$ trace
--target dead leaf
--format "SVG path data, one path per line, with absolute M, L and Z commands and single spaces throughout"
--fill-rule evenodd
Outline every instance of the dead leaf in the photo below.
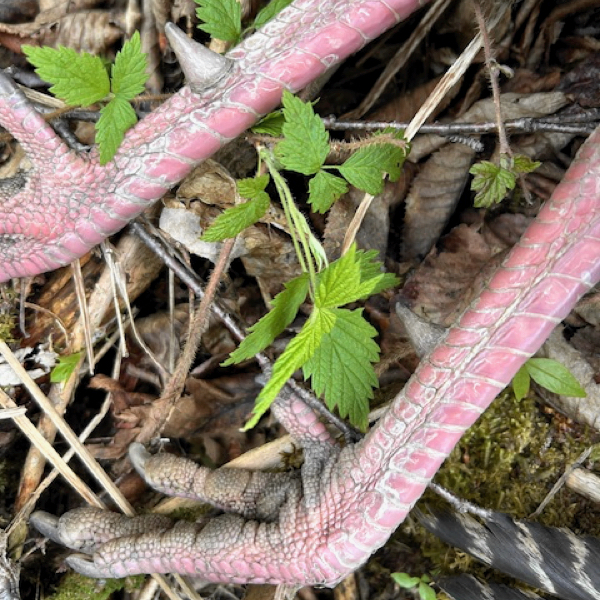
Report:
M 475 153 L 472 149 L 462 144 L 453 144 L 445 147 L 433 154 L 414 180 L 407 198 L 401 246 L 401 259 L 408 262 L 421 260 L 436 242 L 455 210 L 469 176 L 469 172 Z

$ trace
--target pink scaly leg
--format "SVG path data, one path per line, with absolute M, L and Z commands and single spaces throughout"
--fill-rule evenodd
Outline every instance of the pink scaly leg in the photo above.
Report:
M 363 441 L 340 450 L 328 445 L 317 476 L 310 467 L 298 478 L 282 479 L 276 501 L 278 516 L 261 493 L 269 488 L 266 480 L 245 476 L 259 501 L 268 503 L 267 518 L 253 520 L 242 517 L 245 509 L 199 524 L 180 523 L 168 528 L 137 535 L 119 525 L 107 526 L 100 510 L 84 509 L 85 514 L 69 513 L 57 520 L 42 514 L 32 519 L 54 539 L 77 549 L 80 529 L 87 532 L 86 547 L 92 557 L 73 556 L 68 560 L 75 569 L 94 577 L 116 577 L 143 572 L 176 572 L 198 574 L 209 581 L 333 585 L 368 559 L 395 531 L 459 439 L 577 302 L 600 278 L 600 127 L 590 136 L 552 196 L 480 296 L 421 365 L 385 415 Z M 134 460 L 149 481 L 166 490 L 194 488 L 197 470 L 186 462 L 182 468 L 161 457 L 149 459 L 140 449 L 134 449 Z M 301 404 L 295 418 L 293 398 L 280 414 L 295 427 L 305 418 Z M 313 435 L 303 434 L 303 442 L 311 448 L 320 431 Z M 199 496 L 211 500 L 205 486 L 199 485 Z M 321 460 L 314 452 L 308 452 L 307 463 Z M 171 464 L 165 474 L 162 465 Z
M 187 50 L 180 54 L 181 62 L 187 66 L 188 85 L 127 133 L 125 140 L 113 161 L 104 167 L 99 165 L 97 151 L 83 157 L 71 152 L 29 104 L 15 85 L 6 77 L 0 76 L 0 123 L 22 143 L 34 167 L 30 172 L 0 189 L 0 280 L 36 274 L 62 266 L 81 256 L 103 239 L 116 232 L 187 175 L 193 167 L 252 125 L 258 118 L 276 107 L 285 88 L 296 91 L 304 87 L 328 68 L 350 55 L 425 4 L 427 0 L 297 0 L 263 28 L 230 52 L 231 68 L 220 77 L 211 78 L 195 65 L 195 61 L 206 61 L 206 50 Z

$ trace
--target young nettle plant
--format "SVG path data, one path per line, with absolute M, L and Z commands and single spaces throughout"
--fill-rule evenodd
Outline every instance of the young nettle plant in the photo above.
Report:
M 237 44 L 247 31 L 257 29 L 270 20 L 293 1 L 291 0 L 273 0 L 260 10 L 254 20 L 244 31 L 242 27 L 241 3 L 237 0 L 195 0 L 199 6 L 196 10 L 197 17 L 203 22 L 197 27 L 215 38 Z
M 144 90 L 144 86 L 149 76 L 147 72 L 147 56 L 141 52 L 141 44 L 139 32 L 135 32 L 131 39 L 124 44 L 111 67 L 110 79 L 102 58 L 84 52 L 78 53 L 72 49 L 60 46 L 56 49 L 45 47 L 23 46 L 23 51 L 39 76 L 52 85 L 50 91 L 69 105 L 75 107 L 83 107 L 98 103 L 104 103 L 100 118 L 96 124 L 96 141 L 99 147 L 99 158 L 102 165 L 108 163 L 114 156 L 123 139 L 125 132 L 137 122 L 137 116 L 130 102 Z
M 431 586 L 431 578 L 425 574 L 420 577 L 413 577 L 406 573 L 391 573 L 392 578 L 399 587 L 406 589 L 413 590 L 418 597 L 422 600 L 436 600 L 437 596 L 435 591 Z
M 301 211 L 297 207 L 280 168 L 310 176 L 308 202 L 315 211 L 324 212 L 347 190 L 349 183 L 374 196 L 382 191 L 386 173 L 393 180 L 398 178 L 407 152 L 397 133 L 376 137 L 339 166 L 324 165 L 330 149 L 328 132 L 310 105 L 284 91 L 282 115 L 271 115 L 257 127 L 261 131 L 280 131 L 283 137 L 273 149 L 263 148 L 259 154 L 269 173 L 237 182 L 239 195 L 249 200 L 224 212 L 203 235 L 203 241 L 219 241 L 236 235 L 262 217 L 268 209 L 270 200 L 265 190 L 272 179 L 284 210 L 303 274 L 287 283 L 284 290 L 273 299 L 271 312 L 250 328 L 248 337 L 224 364 L 236 364 L 251 357 L 271 344 L 295 318 L 301 305 L 309 298 L 314 308 L 301 330 L 274 364 L 271 378 L 260 394 L 246 428 L 254 426 L 273 401 L 284 384 L 300 367 L 306 380 L 310 379 L 315 393 L 322 395 L 330 410 L 336 408 L 356 426 L 366 429 L 369 401 L 378 382 L 372 365 L 379 358 L 379 348 L 373 339 L 378 333 L 362 316 L 362 309 L 349 310 L 341 307 L 366 298 L 398 283 L 397 277 L 382 272 L 380 263 L 375 260 L 376 252 L 359 251 L 353 244 L 344 256 L 330 264 Z
M 512 156 L 502 154 L 498 164 L 488 161 L 481 161 L 473 165 L 469 171 L 474 177 L 471 183 L 471 190 L 476 192 L 473 205 L 477 208 L 487 208 L 499 203 L 506 197 L 508 193 L 515 189 L 517 178 L 521 175 L 529 173 L 537 169 L 542 164 L 522 154 L 516 154 Z

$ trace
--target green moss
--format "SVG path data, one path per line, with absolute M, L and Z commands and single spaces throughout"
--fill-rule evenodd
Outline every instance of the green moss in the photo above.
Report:
M 591 442 L 587 432 L 569 433 L 560 430 L 557 423 L 541 412 L 537 403 L 530 397 L 518 402 L 511 393 L 506 392 L 497 399 L 479 421 L 461 440 L 436 477 L 436 482 L 450 490 L 456 495 L 486 508 L 506 512 L 517 518 L 523 518 L 535 511 L 557 480 Z M 540 517 L 542 523 L 553 526 L 569 525 L 580 508 L 566 489 L 556 495 Z
M 48 597 L 48 600 L 107 600 L 113 593 L 123 589 L 132 590 L 140 588 L 144 580 L 145 576 L 130 577 L 125 579 L 96 580 L 88 578 L 76 573 L 71 572 L 64 577 L 56 593 Z
M 518 402 L 510 392 L 504 392 L 461 440 L 436 476 L 435 481 L 459 497 L 483 507 L 507 513 L 518 519 L 527 517 L 535 511 L 564 472 L 594 440 L 588 430 L 577 425 L 565 428 L 563 417 L 545 414 L 531 397 Z M 410 573 L 434 572 L 441 576 L 469 572 L 485 580 L 511 583 L 466 554 L 448 546 L 422 528 L 416 520 L 409 517 L 402 526 L 395 541 L 411 548 L 411 555 L 397 556 L 392 560 L 411 562 Z M 578 533 L 600 535 L 600 520 L 596 507 L 563 488 L 554 497 L 537 520 L 545 525 L 570 528 Z M 428 491 L 418 505 L 424 512 L 429 507 L 446 506 L 434 492 Z M 408 570 L 394 565 L 391 570 Z M 580 532 L 580 526 L 592 528 Z M 590 513 L 597 516 L 590 519 Z M 381 558 L 387 563 L 389 558 Z

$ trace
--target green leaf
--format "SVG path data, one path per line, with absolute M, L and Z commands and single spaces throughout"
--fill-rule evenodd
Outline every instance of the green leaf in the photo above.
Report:
M 542 358 L 531 358 L 524 364 L 529 374 L 534 381 L 543 387 L 554 393 L 566 396 L 583 398 L 587 396 L 586 392 L 575 378 L 565 366 L 557 361 L 552 359 Z
M 382 272 L 383 264 L 376 260 L 379 253 L 375 250 L 359 251 L 356 256 L 359 263 L 360 271 L 361 288 L 365 294 L 358 299 L 364 299 L 387 289 L 398 285 L 400 281 L 396 276 L 391 273 Z
M 418 588 L 418 592 L 421 600 L 436 600 L 436 594 L 433 588 L 426 583 L 420 582 Z
M 229 208 L 217 217 L 201 238 L 203 241 L 214 242 L 238 235 L 243 230 L 257 222 L 269 208 L 270 198 L 264 191 L 270 180 L 269 174 L 252 178 L 243 179 L 236 182 L 239 195 L 251 201 Z
M 512 381 L 512 386 L 515 397 L 518 401 L 522 400 L 528 394 L 530 387 L 530 377 L 527 366 L 523 365 L 519 370 L 514 377 Z
M 248 178 L 237 180 L 236 184 L 238 192 L 243 198 L 253 199 L 262 196 L 262 192 L 266 189 L 270 181 L 270 177 L 267 173 L 253 178 Z
M 50 379 L 51 383 L 64 383 L 69 379 L 79 363 L 81 356 L 81 351 L 70 355 L 59 357 L 58 364 L 51 370 Z
M 144 91 L 145 84 L 149 77 L 146 71 L 148 65 L 146 55 L 141 52 L 141 44 L 140 35 L 137 30 L 131 38 L 123 46 L 116 56 L 115 61 L 111 69 L 111 89 L 114 94 L 126 100 L 131 100 Z
M 247 330 L 249 334 L 240 345 L 222 365 L 226 366 L 239 363 L 254 356 L 272 343 L 295 318 L 299 308 L 308 293 L 309 279 L 307 273 L 293 279 L 285 284 L 285 289 L 272 300 L 272 310 Z
M 330 410 L 337 408 L 342 417 L 348 416 L 352 424 L 364 430 L 368 424 L 368 400 L 373 397 L 373 388 L 379 384 L 372 365 L 379 357 L 379 348 L 373 340 L 378 332 L 363 319 L 361 309 L 353 311 L 339 309 L 315 309 L 316 312 L 334 323 L 333 328 L 322 336 L 321 342 L 302 367 L 305 379 L 312 378 L 311 385 L 317 395 L 324 394 L 325 401 Z
M 95 126 L 97 131 L 96 140 L 99 146 L 100 156 L 100 164 L 103 165 L 110 161 L 114 156 L 123 139 L 125 131 L 137 122 L 137 116 L 128 101 L 122 98 L 115 96 L 106 106 L 101 109 L 101 116 Z
M 391 576 L 394 581 L 401 587 L 405 589 L 410 589 L 416 587 L 420 583 L 421 579 L 417 577 L 412 577 L 406 573 L 392 573 Z
M 347 182 L 336 176 L 324 171 L 320 171 L 309 181 L 309 196 L 308 201 L 315 212 L 325 213 L 337 199 L 347 192 L 348 188 Z
M 273 0 L 259 11 L 254 21 L 253 26 L 257 29 L 273 18 L 294 0 Z
M 541 166 L 541 162 L 531 160 L 529 157 L 522 154 L 515 154 L 513 157 L 513 168 L 516 173 L 528 173 L 532 172 Z
M 391 144 L 384 144 L 365 146 L 352 155 L 339 169 L 340 173 L 354 186 L 373 195 L 381 193 L 383 189 L 383 176 L 387 173 L 393 181 L 401 175 L 401 169 L 406 156 L 406 151 Z
M 197 17 L 203 22 L 198 28 L 210 34 L 212 37 L 226 41 L 237 42 L 241 35 L 241 4 L 236 0 L 195 0 L 199 6 L 196 10 Z
M 268 114 L 250 129 L 252 132 L 261 134 L 270 135 L 274 137 L 278 137 L 282 136 L 282 129 L 285 122 L 285 119 L 281 110 L 277 110 Z
M 310 103 L 306 103 L 295 97 L 289 91 L 284 90 L 282 101 L 285 120 L 283 127 L 284 140 L 277 144 L 275 151 L 276 156 L 284 168 L 306 175 L 311 175 L 317 173 L 324 163 L 329 151 L 329 136 L 321 120 L 315 113 Z
M 503 200 L 506 196 L 509 190 L 513 190 L 516 184 L 516 177 L 514 173 L 507 169 L 488 161 L 483 161 L 472 166 L 469 172 L 474 176 L 471 185 L 471 190 L 477 192 L 474 201 L 474 207 L 488 207 Z
M 335 320 L 330 311 L 314 311 L 296 337 L 290 342 L 285 350 L 274 364 L 271 378 L 258 397 L 250 419 L 242 429 L 247 430 L 255 426 L 258 421 L 270 406 L 283 386 L 293 373 L 311 358 L 321 343 L 322 338 L 334 327 Z
M 242 204 L 237 205 L 227 209 L 215 219 L 208 229 L 203 234 L 200 239 L 207 242 L 215 242 L 234 237 L 247 228 L 254 224 L 265 214 L 269 207 L 270 203 L 270 199 L 267 193 L 262 192 L 257 197 Z
M 56 49 L 44 47 L 42 48 L 24 45 L 22 49 L 40 77 L 52 85 L 50 91 L 71 106 L 88 106 L 105 98 L 110 93 L 110 87 L 108 75 L 100 58 L 87 53 L 78 53 L 71 49 L 60 46 Z
M 355 250 L 357 245 L 353 244 L 345 255 L 332 263 L 320 273 L 317 288 L 315 292 L 315 305 L 319 308 L 335 308 L 361 299 L 395 285 L 399 282 L 395 276 L 380 272 L 381 264 L 373 261 L 376 252 L 371 251 L 367 253 Z

